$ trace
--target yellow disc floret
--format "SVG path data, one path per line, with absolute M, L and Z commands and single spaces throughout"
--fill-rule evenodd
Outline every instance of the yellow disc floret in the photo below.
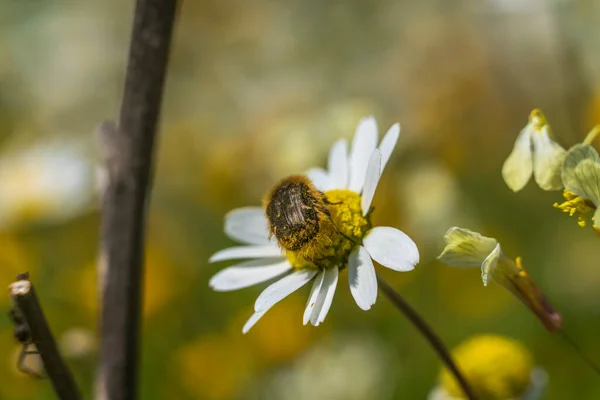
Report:
M 329 209 L 333 222 L 344 235 L 356 240 L 361 240 L 365 233 L 370 227 L 370 221 L 362 215 L 361 198 L 357 193 L 347 190 L 333 190 L 325 193 L 329 204 Z
M 371 226 L 368 216 L 362 216 L 361 199 L 360 194 L 347 190 L 332 190 L 325 193 L 330 218 L 320 220 L 319 231 L 309 247 L 305 248 L 300 252 L 286 251 L 287 258 L 295 269 L 315 268 L 320 269 L 332 267 L 344 268 L 347 264 L 349 256 L 357 244 L 361 243 L 362 239 Z
M 531 382 L 531 373 L 533 365 L 532 357 L 523 345 L 514 340 L 495 335 L 480 335 L 472 338 L 460 344 L 453 352 L 454 359 L 470 384 L 479 400 L 500 400 L 517 399 L 524 395 Z M 461 399 L 465 398 L 461 389 L 454 377 L 448 370 L 443 369 L 440 375 L 440 383 L 447 394 L 455 398 Z
M 554 202 L 554 207 L 559 209 L 568 214 L 572 216 L 578 213 L 578 225 L 582 227 L 586 227 L 586 221 L 584 217 L 586 214 L 592 211 L 596 208 L 594 204 L 590 201 L 567 190 L 564 190 L 563 195 L 566 201 L 560 204 Z

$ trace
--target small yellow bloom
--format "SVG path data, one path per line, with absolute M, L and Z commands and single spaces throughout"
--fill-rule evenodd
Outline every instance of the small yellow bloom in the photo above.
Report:
M 480 335 L 471 338 L 460 344 L 452 353 L 456 362 L 471 385 L 479 400 L 538 399 L 547 380 L 544 372 L 534 368 L 532 356 L 522 344 L 517 341 L 496 335 Z M 439 378 L 439 385 L 430 395 L 429 400 L 456 400 L 463 399 L 464 395 L 459 384 L 445 367 L 441 372 Z
M 598 209 L 600 202 L 600 157 L 595 149 L 591 145 L 583 143 L 574 146 L 567 152 L 562 169 L 562 178 L 565 188 L 564 196 L 567 201 L 565 203 L 555 206 L 571 215 L 576 213 L 585 214 L 594 210 L 593 222 L 593 226 L 600 234 L 600 212 Z M 585 221 L 580 215 L 579 222 L 580 226 L 585 226 Z
M 478 233 L 461 228 L 454 227 L 449 229 L 444 238 L 446 246 L 438 258 L 442 262 L 447 265 L 467 268 L 481 266 L 483 283 L 486 287 L 490 279 L 507 289 L 531 310 L 540 320 L 548 330 L 552 332 L 557 330 L 561 327 L 562 319 L 532 280 L 523 267 L 519 257 L 514 261 L 503 253 L 499 244 L 496 239 L 485 237 Z
M 502 172 L 503 178 L 510 189 L 516 192 L 521 190 L 528 182 L 533 174 L 538 185 L 544 190 L 562 190 L 561 173 L 561 167 L 566 151 L 557 143 L 553 140 L 551 130 L 545 117 L 538 108 L 531 112 L 528 123 L 517 137 L 513 150 L 503 165 Z

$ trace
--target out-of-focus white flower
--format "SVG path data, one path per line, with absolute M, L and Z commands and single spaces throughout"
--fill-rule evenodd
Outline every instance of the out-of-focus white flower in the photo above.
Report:
M 59 342 L 61 352 L 66 358 L 79 359 L 84 358 L 92 354 L 96 349 L 96 339 L 94 334 L 91 330 L 84 328 L 71 328 L 63 333 L 60 337 Z
M 267 386 L 268 395 L 264 397 L 285 400 L 311 400 L 316 399 L 339 400 L 358 400 L 389 397 L 392 387 L 387 383 L 398 371 L 390 365 L 391 361 L 380 343 L 368 337 L 341 337 L 322 342 L 312 348 L 289 368 L 275 375 L 271 384 Z M 394 374 L 389 373 L 393 370 Z
M 530 113 L 529 122 L 517 137 L 513 151 L 506 160 L 502 169 L 502 175 L 509 188 L 516 192 L 521 190 L 528 182 L 533 174 L 538 185 L 544 190 L 560 190 L 563 186 L 561 180 L 561 167 L 566 151 L 552 139 L 551 129 L 542 113 L 538 108 Z
M 0 157 L 0 229 L 4 229 L 24 221 L 47 222 L 59 221 L 75 215 L 88 205 L 94 190 L 94 172 L 92 164 L 84 157 L 80 148 L 73 143 L 37 143 L 29 147 L 16 147 L 8 146 Z
M 435 162 L 430 162 L 423 164 L 419 164 L 414 169 L 401 173 L 403 183 L 397 187 L 399 201 L 397 205 L 403 209 L 402 221 L 406 221 L 407 228 L 424 241 L 422 246 L 439 247 L 445 228 L 459 220 L 474 222 L 476 218 L 474 207 L 470 207 L 469 200 L 462 197 L 456 178 L 450 170 Z M 423 196 L 423 188 L 427 188 L 427 195 Z

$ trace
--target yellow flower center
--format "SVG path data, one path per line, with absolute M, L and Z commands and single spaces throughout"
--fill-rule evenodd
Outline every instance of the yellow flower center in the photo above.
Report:
M 325 193 L 328 209 L 331 217 L 320 221 L 319 230 L 315 238 L 307 248 L 301 252 L 289 251 L 285 254 L 293 267 L 297 269 L 322 269 L 331 267 L 346 268 L 350 254 L 357 244 L 361 243 L 364 236 L 371 227 L 369 216 L 362 216 L 361 196 L 351 190 L 330 190 Z
M 533 365 L 532 358 L 526 348 L 516 341 L 495 335 L 484 335 L 474 337 L 460 344 L 453 352 L 454 359 L 472 387 L 479 400 L 501 400 L 514 399 L 523 396 L 530 384 L 530 377 Z M 440 384 L 450 396 L 458 398 L 465 398 L 461 389 L 451 373 L 444 368 L 440 375 Z
M 582 227 L 586 227 L 586 221 L 584 217 L 586 214 L 596 209 L 595 205 L 590 201 L 567 190 L 564 190 L 563 195 L 566 201 L 560 204 L 556 203 L 555 202 L 553 206 L 572 216 L 579 212 L 578 219 L 578 225 Z

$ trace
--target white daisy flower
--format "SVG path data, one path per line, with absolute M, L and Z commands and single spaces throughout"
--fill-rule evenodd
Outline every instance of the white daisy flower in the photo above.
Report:
M 299 251 L 283 250 L 274 236 L 277 227 L 272 227 L 262 207 L 247 207 L 231 211 L 225 218 L 225 233 L 231 238 L 246 245 L 220 250 L 210 258 L 210 262 L 245 259 L 252 259 L 226 268 L 212 277 L 209 284 L 215 291 L 231 291 L 254 285 L 274 278 L 282 277 L 262 291 L 255 303 L 255 311 L 243 328 L 244 334 L 275 304 L 309 282 L 314 280 L 302 321 L 316 326 L 323 322 L 330 308 L 338 281 L 339 272 L 347 267 L 350 290 L 360 309 L 367 310 L 376 302 L 378 288 L 373 260 L 388 268 L 398 271 L 411 271 L 419 261 L 419 253 L 415 243 L 404 233 L 392 227 L 371 227 L 370 216 L 372 200 L 382 172 L 391 155 L 399 135 L 400 127 L 397 123 L 390 128 L 379 145 L 377 126 L 374 117 L 366 117 L 359 122 L 350 153 L 346 140 L 341 140 L 333 145 L 329 154 L 328 171 L 317 168 L 307 171 L 308 180 L 304 177 L 289 177 L 295 182 L 316 191 L 326 205 L 327 220 L 321 220 L 310 242 Z
M 22 142 L 16 141 L 7 144 L 7 148 L 0 155 L 0 230 L 4 231 L 19 226 L 34 222 L 51 223 L 64 221 L 82 212 L 91 205 L 93 194 L 93 164 L 85 158 L 84 149 L 78 143 L 59 140 L 54 141 L 42 141 L 24 146 Z
M 530 113 L 529 122 L 518 135 L 512 152 L 506 160 L 502 169 L 503 178 L 511 190 L 517 192 L 524 188 L 533 174 L 540 188 L 549 191 L 562 189 L 561 172 L 562 163 L 565 156 L 566 150 L 553 140 L 551 130 L 545 117 L 539 109 L 535 109 Z

